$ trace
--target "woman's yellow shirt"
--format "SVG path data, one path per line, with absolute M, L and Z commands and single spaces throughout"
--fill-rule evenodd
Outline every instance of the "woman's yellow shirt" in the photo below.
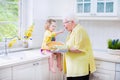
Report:
M 64 74 L 65 72 L 67 76 L 70 77 L 81 76 L 88 75 L 90 70 L 91 74 L 93 72 L 96 70 L 94 58 L 91 45 L 88 35 L 84 29 L 79 25 L 77 25 L 68 36 L 66 41 L 66 45 L 68 48 L 73 47 L 82 51 L 81 53 L 77 53 L 67 52 L 68 53 L 64 54 L 63 59 L 63 68 Z

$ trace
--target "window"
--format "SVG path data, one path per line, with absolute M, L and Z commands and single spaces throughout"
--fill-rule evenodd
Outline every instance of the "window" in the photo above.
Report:
M 0 42 L 4 40 L 4 38 L 11 38 L 15 36 L 16 36 L 18 31 L 17 32 L 18 28 L 18 18 L 19 20 L 18 16 L 19 18 L 18 13 L 18 0 L 0 0 Z
M 20 21 L 19 14 L 20 11 L 19 8 L 20 10 L 19 5 L 19 1 L 21 0 L 0 0 L 0 49 L 3 49 L 4 47 L 5 46 L 1 46 L 5 44 L 5 38 L 12 38 L 16 36 L 17 36 L 19 31 L 18 32 L 19 28 L 20 24 L 19 25 Z

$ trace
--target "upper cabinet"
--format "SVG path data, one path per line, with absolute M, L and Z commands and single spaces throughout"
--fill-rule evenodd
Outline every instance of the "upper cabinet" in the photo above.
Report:
M 107 17 L 109 18 L 112 17 L 116 17 L 114 18 L 118 19 L 119 13 L 120 12 L 119 8 L 120 6 L 118 5 L 120 2 L 119 0 L 76 0 L 75 5 L 75 12 L 78 16 L 85 17 L 98 17 L 96 18 L 105 17 L 103 18 Z
M 76 14 L 80 16 L 90 16 L 92 12 L 92 1 L 90 0 L 76 0 L 75 11 L 76 9 Z
M 61 17 L 67 14 L 75 13 L 79 18 L 79 19 L 83 20 L 85 19 L 89 20 L 88 19 L 92 20 L 96 19 L 101 20 L 99 19 L 103 20 L 107 19 L 108 20 L 119 20 L 120 8 L 120 0 L 50 0 L 50 1 L 48 0 L 48 4 L 47 4 L 49 8 L 48 9 L 49 14 L 48 15 L 49 17 L 57 19 L 61 19 Z

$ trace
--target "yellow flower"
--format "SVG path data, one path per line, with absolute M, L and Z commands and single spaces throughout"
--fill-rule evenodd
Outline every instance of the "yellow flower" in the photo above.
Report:
M 24 35 L 26 39 L 28 39 L 32 36 L 33 28 L 34 30 L 34 25 L 33 24 L 28 28 L 27 32 L 26 30 Z
M 8 46 L 9 48 L 13 46 L 17 41 L 17 38 L 13 38 L 8 44 Z
M 27 31 L 26 33 L 25 31 L 25 35 L 28 39 L 29 38 L 32 36 L 32 31 Z

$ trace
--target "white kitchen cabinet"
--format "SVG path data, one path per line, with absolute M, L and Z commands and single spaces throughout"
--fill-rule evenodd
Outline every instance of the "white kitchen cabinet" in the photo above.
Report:
M 76 14 L 79 16 L 90 16 L 92 14 L 92 10 L 94 10 L 90 8 L 92 8 L 92 4 L 95 3 L 91 1 L 93 0 L 74 0 L 76 1 L 75 10 Z
M 116 63 L 116 73 L 115 80 L 120 80 L 120 64 Z
M 13 67 L 13 80 L 49 80 L 49 75 L 48 64 L 47 60 L 48 61 L 47 59 L 45 59 L 38 61 L 29 63 L 16 66 Z
M 92 76 L 90 80 L 116 80 L 114 79 L 115 77 L 115 71 L 106 70 L 102 69 L 97 69 L 97 71 L 96 72 L 92 74 Z
M 91 19 L 89 20 L 93 19 L 92 20 L 96 19 L 100 20 L 98 19 L 107 20 L 119 20 L 120 12 L 120 8 L 119 3 L 120 5 L 120 0 L 58 0 L 60 1 L 56 0 L 58 1 L 54 0 L 51 0 L 47 2 L 49 3 L 48 6 L 49 6 L 48 13 L 49 11 L 48 17 L 50 18 L 61 19 L 68 14 L 74 13 L 78 16 L 80 20 L 89 19 L 87 20 Z
M 13 80 L 35 80 L 35 63 L 33 62 L 34 63 L 29 63 L 21 65 L 15 66 L 13 68 Z
M 97 70 L 90 76 L 90 80 L 115 80 L 115 63 L 102 61 L 96 60 L 96 66 Z
M 115 80 L 120 80 L 120 72 L 117 71 L 116 74 Z
M 36 79 L 34 80 L 49 80 L 49 69 L 48 60 L 46 59 L 40 61 L 38 61 L 37 64 L 38 65 L 40 66 L 36 66 L 35 70 L 36 74 Z M 40 78 L 40 76 L 41 76 L 41 77 Z
M 12 73 L 11 68 L 4 68 L 0 69 L 0 80 L 12 80 L 12 76 L 11 75 Z
M 118 2 L 119 4 L 119 0 L 76 0 L 76 8 L 75 6 L 76 10 L 76 13 L 80 16 L 117 16 L 117 12 L 119 7 Z
M 116 16 L 117 14 L 117 8 L 118 4 L 117 6 L 117 0 L 76 0 L 76 11 L 78 14 L 79 15 L 84 16 L 82 15 L 87 16 Z

